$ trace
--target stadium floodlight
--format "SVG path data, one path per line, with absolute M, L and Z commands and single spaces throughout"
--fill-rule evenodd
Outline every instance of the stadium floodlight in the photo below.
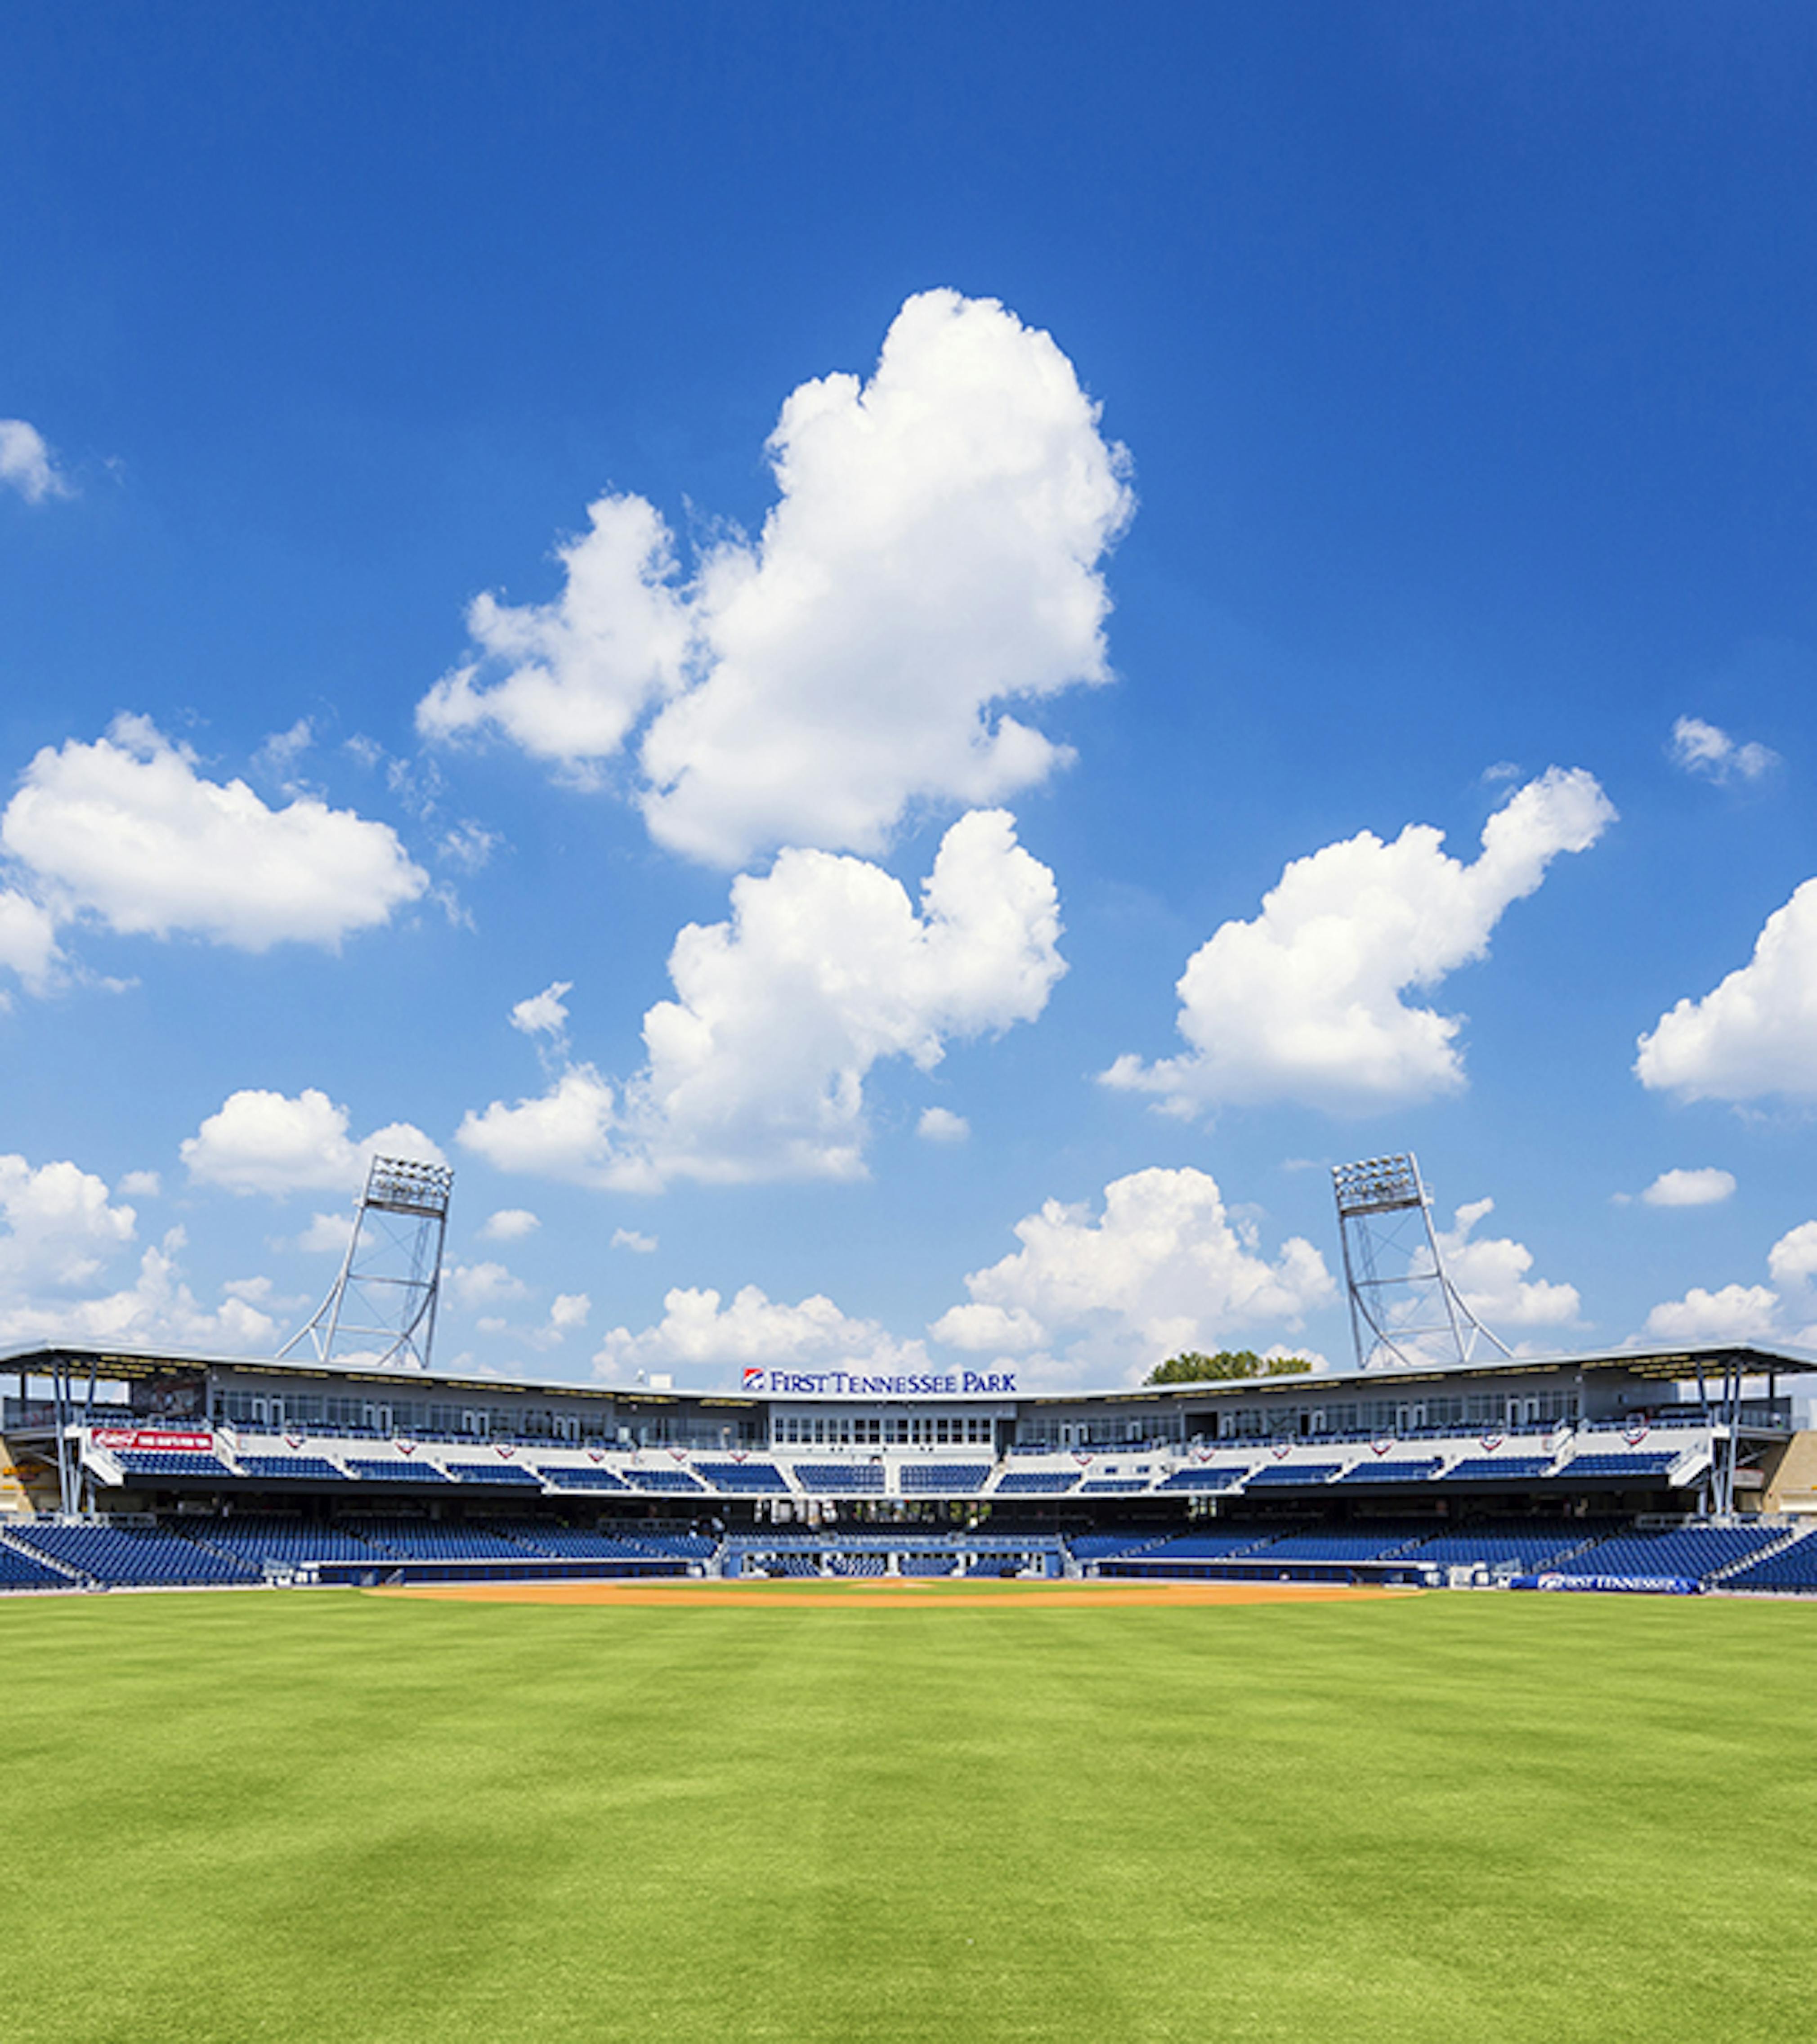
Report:
M 371 1162 L 364 1189 L 355 1202 L 353 1224 L 340 1271 L 331 1291 L 315 1314 L 277 1353 L 284 1358 L 307 1339 L 319 1362 L 340 1360 L 418 1370 L 428 1368 L 435 1328 L 447 1219 L 453 1178 L 451 1168 L 376 1156 Z
M 1335 1166 L 1332 1174 L 1354 1349 L 1358 1367 L 1470 1362 L 1480 1338 L 1506 1356 L 1512 1351 L 1470 1312 L 1446 1271 L 1427 1193 L 1412 1152 Z

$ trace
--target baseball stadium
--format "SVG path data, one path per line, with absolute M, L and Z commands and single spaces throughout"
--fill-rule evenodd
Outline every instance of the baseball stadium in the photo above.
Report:
M 508 1380 L 439 1370 L 429 1358 L 448 1175 L 379 1160 L 331 1300 L 288 1353 L 264 1358 L 51 1342 L 0 1356 L 0 1570 L 15 1835 L 6 1921 L 32 2029 L 90 2038 L 1615 2038 L 1795 2034 L 1804 2019 L 1811 1860 L 1803 1843 L 1817 1556 L 1817 1435 L 1797 1424 L 1800 1355 L 1752 1345 L 1515 1356 L 1471 1322 L 1439 1262 L 1416 1164 L 1390 1158 L 1338 1185 L 1356 1364 L 1077 1393 L 1021 1388 L 1011 1367 L 907 1375 L 745 1363 L 724 1389 Z M 1412 1251 L 1384 1254 L 1382 1228 L 1412 1225 Z

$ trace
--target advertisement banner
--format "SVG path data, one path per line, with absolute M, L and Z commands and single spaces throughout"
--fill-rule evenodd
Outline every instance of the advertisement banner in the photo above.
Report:
M 214 1445 L 213 1435 L 207 1431 L 97 1427 L 91 1431 L 90 1438 L 95 1447 L 103 1449 L 198 1453 L 212 1453 Z

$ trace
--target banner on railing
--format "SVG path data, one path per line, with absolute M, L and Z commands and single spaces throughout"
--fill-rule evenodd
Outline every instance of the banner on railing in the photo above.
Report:
M 213 1436 L 208 1431 L 176 1431 L 160 1429 L 97 1428 L 91 1430 L 90 1439 L 96 1447 L 103 1449 L 176 1452 L 211 1452 L 214 1446 Z

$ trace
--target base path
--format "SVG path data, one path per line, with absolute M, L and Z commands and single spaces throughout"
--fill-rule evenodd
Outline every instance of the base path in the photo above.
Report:
M 448 1600 L 608 1607 L 735 1607 L 746 1608 L 860 1606 L 882 1608 L 1006 1605 L 1099 1608 L 1381 1600 L 1425 1594 L 1413 1588 L 1274 1581 L 1081 1580 L 1054 1582 L 970 1582 L 936 1578 L 860 1579 L 817 1583 L 789 1578 L 747 1583 L 703 1579 L 632 1579 L 491 1581 L 376 1588 L 366 1595 Z

